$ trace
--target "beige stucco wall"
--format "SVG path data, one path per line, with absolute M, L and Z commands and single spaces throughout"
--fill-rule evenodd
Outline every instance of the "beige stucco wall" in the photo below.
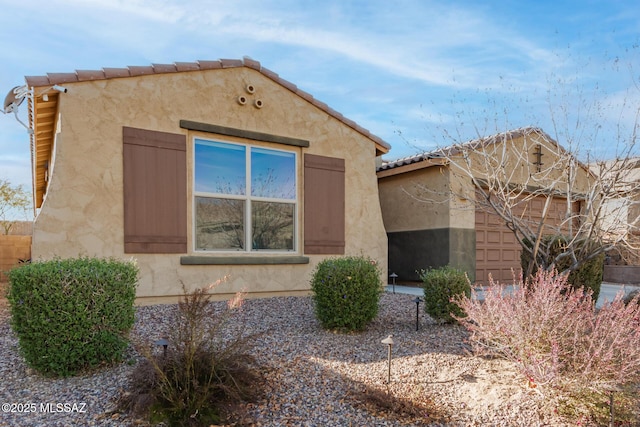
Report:
M 392 232 L 444 228 L 449 227 L 450 223 L 449 212 L 449 196 L 450 192 L 449 181 L 449 169 L 445 166 L 436 165 L 400 174 L 391 175 L 379 179 L 379 191 L 384 223 L 387 232 Z
M 416 230 L 427 230 L 443 228 L 474 228 L 474 216 L 473 191 L 469 192 L 470 184 L 470 179 L 452 174 L 448 165 L 432 165 L 407 172 L 379 178 L 380 201 L 382 208 L 384 222 L 387 232 L 392 232 Z
M 346 160 L 346 249 L 346 255 L 367 255 L 380 262 L 382 277 L 386 276 L 387 242 L 380 209 L 375 171 L 375 147 L 372 141 L 255 70 L 242 68 L 176 73 L 65 84 L 69 91 L 60 97 L 59 109 L 61 120 L 55 146 L 55 163 L 50 167 L 49 188 L 34 225 L 32 256 L 35 260 L 84 255 L 137 260 L 141 272 L 138 297 L 162 297 L 179 295 L 183 283 L 189 288 L 208 284 L 225 275 L 231 275 L 229 280 L 217 288 L 218 293 L 225 294 L 245 289 L 255 296 L 277 293 L 303 293 L 309 290 L 309 279 L 316 264 L 326 257 L 310 255 L 310 264 L 295 265 L 219 266 L 180 266 L 180 254 L 160 255 L 123 254 L 122 126 L 127 126 L 187 135 L 188 175 L 192 177 L 193 136 L 200 135 L 223 141 L 244 141 L 240 139 L 192 132 L 179 127 L 180 119 L 309 140 L 310 148 L 291 148 L 298 153 L 299 171 L 306 153 L 342 158 Z M 301 208 L 298 220 L 298 254 L 303 255 L 303 213 Z M 303 200 L 303 176 L 299 172 L 299 201 Z M 248 97 L 247 105 L 240 105 L 237 101 L 239 94 Z M 255 86 L 255 94 L 248 94 L 245 90 L 247 83 Z M 189 232 L 188 248 L 193 253 L 193 233 Z M 264 106 L 259 109 L 252 105 L 259 98 Z M 283 145 L 245 142 L 279 148 Z M 192 218 L 192 208 L 189 202 L 188 218 Z

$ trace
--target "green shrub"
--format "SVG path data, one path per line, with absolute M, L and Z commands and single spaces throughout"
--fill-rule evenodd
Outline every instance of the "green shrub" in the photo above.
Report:
M 449 266 L 442 267 L 419 271 L 420 277 L 423 282 L 425 305 L 425 311 L 435 320 L 447 323 L 451 323 L 455 321 L 454 317 L 462 317 L 464 313 L 457 304 L 451 301 L 452 297 L 459 295 L 464 295 L 469 298 L 471 294 L 471 286 L 466 274 L 462 271 Z
M 359 331 L 364 329 L 368 323 L 374 319 L 378 312 L 378 306 L 383 287 L 378 269 L 375 261 L 362 257 L 342 257 L 322 260 L 317 266 L 312 276 L 311 285 L 315 307 L 316 316 L 324 328 L 348 331 Z
M 128 343 L 127 335 L 134 322 L 134 303 L 138 269 L 134 262 L 89 258 L 59 259 L 22 265 L 8 272 L 9 284 L 8 299 L 11 308 L 12 326 L 18 338 L 21 352 L 29 366 L 46 375 L 57 376 L 67 376 L 107 363 L 119 362 Z
M 598 300 L 603 276 L 605 254 L 602 253 L 589 260 L 584 263 L 577 269 L 570 272 L 568 279 L 568 283 L 575 289 L 582 288 L 592 290 L 592 298 L 595 303 Z M 538 264 L 549 266 L 556 257 L 565 251 L 567 243 L 567 238 L 563 236 L 548 235 L 542 237 L 541 245 L 549 248 L 549 259 L 544 260 L 540 259 Z M 531 261 L 531 255 L 526 251 L 522 251 L 521 256 L 521 268 L 526 272 Z M 568 257 L 555 263 L 555 269 L 561 272 L 568 268 L 571 264 L 572 260 Z M 585 244 L 592 245 L 596 244 L 593 242 L 589 243 L 582 241 L 575 244 L 576 249 Z M 523 242 L 531 248 L 534 246 L 531 241 L 527 240 Z M 535 267 L 532 272 L 533 277 L 537 272 Z
M 178 305 L 178 315 L 167 335 L 167 350 L 154 351 L 147 342 L 139 347 L 145 358 L 132 373 L 130 393 L 124 395 L 119 407 L 149 420 L 153 424 L 163 422 L 170 426 L 201 426 L 218 425 L 222 421 L 224 408 L 252 398 L 260 393 L 260 376 L 252 366 L 254 359 L 249 353 L 254 336 L 244 335 L 242 329 L 232 330 L 226 327 L 234 311 L 242 305 L 243 299 L 241 293 L 228 302 L 228 309 L 218 311 L 210 302 L 210 295 L 207 288 L 202 288 L 188 294 L 184 288 L 185 297 Z

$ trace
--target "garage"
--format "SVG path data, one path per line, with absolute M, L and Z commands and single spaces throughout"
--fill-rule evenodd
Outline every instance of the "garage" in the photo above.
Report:
M 490 274 L 495 281 L 508 284 L 513 281 L 512 269 L 519 277 L 521 248 L 515 235 L 506 226 L 504 221 L 490 209 L 486 211 L 479 206 L 481 197 L 473 198 L 475 186 L 479 185 L 499 191 L 529 192 L 518 215 L 532 224 L 527 234 L 535 235 L 546 201 L 551 197 L 543 234 L 558 234 L 566 217 L 567 205 L 563 196 L 568 189 L 565 170 L 573 170 L 570 189 L 572 199 L 582 198 L 589 191 L 590 173 L 586 167 L 576 167 L 575 159 L 539 128 L 522 128 L 467 142 L 453 148 L 424 153 L 391 161 L 381 161 L 377 169 L 379 195 L 384 224 L 387 232 L 389 274 L 396 273 L 398 280 L 415 281 L 421 268 L 451 266 L 466 272 L 478 284 L 488 284 Z M 502 169 L 494 173 L 490 169 L 492 164 Z M 492 158 L 497 161 L 484 162 Z
M 480 208 L 476 208 L 475 217 L 476 243 L 476 280 L 478 284 L 488 285 L 490 275 L 496 283 L 511 283 L 513 279 L 513 272 L 518 276 L 520 272 L 520 261 L 521 247 L 512 231 L 508 229 L 503 220 L 495 213 L 486 211 Z M 531 229 L 535 228 L 540 222 L 546 198 L 541 196 L 530 201 L 524 216 L 532 224 Z M 547 218 L 547 223 L 560 225 L 566 213 L 566 200 L 561 198 L 553 198 Z M 548 227 L 544 234 L 556 233 L 558 228 Z
M 514 233 L 510 230 L 506 226 L 496 214 L 477 209 L 475 222 L 476 226 L 476 283 L 488 285 L 490 275 L 496 281 L 503 283 L 509 283 L 513 280 L 512 268 L 518 275 L 520 268 L 520 244 L 516 241 Z

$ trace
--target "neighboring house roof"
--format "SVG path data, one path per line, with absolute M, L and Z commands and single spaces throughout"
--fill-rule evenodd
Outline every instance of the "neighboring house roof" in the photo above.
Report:
M 172 64 L 154 64 L 146 66 L 129 66 L 125 68 L 104 68 L 100 70 L 79 70 L 69 73 L 49 73 L 45 76 L 26 76 L 25 80 L 28 87 L 34 89 L 33 101 L 29 103 L 29 123 L 34 131 L 32 135 L 32 162 L 34 170 L 34 195 L 37 206 L 42 200 L 46 184 L 46 171 L 51 158 L 51 152 L 55 128 L 55 121 L 59 92 L 50 89 L 55 85 L 120 78 L 127 78 L 158 74 L 176 73 L 245 67 L 253 69 L 304 99 L 321 110 L 368 138 L 375 144 L 376 155 L 386 154 L 390 149 L 390 145 L 383 140 L 331 108 L 308 93 L 300 89 L 294 84 L 282 78 L 272 71 L 261 66 L 259 62 L 245 56 L 243 59 L 223 59 L 211 61 L 179 62 Z
M 437 149 L 390 161 L 384 161 L 377 167 L 378 177 L 393 175 L 433 166 L 446 164 L 451 157 L 467 149 L 475 149 L 508 140 L 512 140 L 526 135 L 535 134 L 539 135 L 546 141 L 554 145 L 563 152 L 568 154 L 568 152 L 546 133 L 540 128 L 529 126 L 495 134 L 490 136 L 471 140 L 463 143 Z M 585 170 L 589 170 L 588 166 L 578 162 Z

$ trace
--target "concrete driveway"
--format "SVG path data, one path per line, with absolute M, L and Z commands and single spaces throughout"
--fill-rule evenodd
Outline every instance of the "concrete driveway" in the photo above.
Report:
M 626 295 L 636 289 L 640 289 L 640 286 L 636 285 L 626 285 L 607 283 L 602 283 L 599 297 L 595 307 L 601 307 L 605 301 L 612 302 L 618 292 L 622 292 Z M 421 287 L 399 285 L 395 285 L 395 292 L 398 293 L 415 295 L 422 297 L 423 295 L 423 291 Z M 480 289 L 476 289 L 476 291 L 480 300 L 484 299 L 484 292 Z M 394 286 L 390 284 L 386 286 L 386 292 L 394 292 Z M 506 292 L 510 292 L 513 288 L 510 284 L 504 288 Z

